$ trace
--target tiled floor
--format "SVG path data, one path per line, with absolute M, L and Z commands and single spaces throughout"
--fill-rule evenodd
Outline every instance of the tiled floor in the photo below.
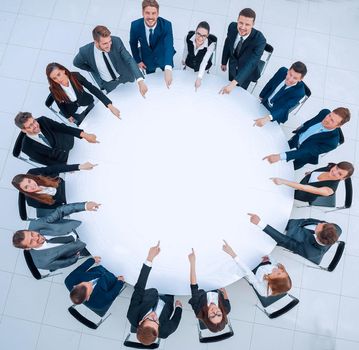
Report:
M 10 184 L 12 176 L 27 169 L 27 165 L 11 156 L 12 145 L 18 132 L 13 125 L 13 117 L 19 110 L 29 110 L 36 116 L 49 115 L 43 103 L 48 92 L 44 69 L 49 61 L 57 61 L 70 68 L 76 49 L 91 40 L 91 28 L 96 24 L 105 24 L 127 44 L 130 21 L 141 15 L 140 0 L 0 0 L 0 126 L 2 133 L 0 140 L 0 196 L 1 200 L 0 271 L 0 340 L 2 349 L 27 350 L 121 349 L 123 339 L 129 328 L 125 315 L 132 289 L 128 288 L 114 303 L 111 316 L 96 332 L 85 328 L 68 315 L 69 298 L 62 281 L 70 269 L 64 270 L 64 275 L 41 281 L 34 280 L 29 274 L 20 251 L 12 248 L 10 240 L 13 230 L 24 227 L 18 216 L 16 204 L 17 194 Z M 240 8 L 250 6 L 257 11 L 257 26 L 276 49 L 256 92 L 281 65 L 288 65 L 295 60 L 303 60 L 310 70 L 305 80 L 314 93 L 297 117 L 289 121 L 285 128 L 286 133 L 323 107 L 348 106 L 352 112 L 352 121 L 344 129 L 346 140 L 344 145 L 322 159 L 323 164 L 331 160 L 352 160 L 359 169 L 359 144 L 358 121 L 359 99 L 359 2 L 353 0 L 161 0 L 161 15 L 173 22 L 176 51 L 175 64 L 179 67 L 184 35 L 201 20 L 208 20 L 219 39 L 219 54 L 222 47 L 228 23 L 236 18 Z M 351 210 L 325 214 L 317 209 L 293 209 L 292 217 L 312 216 L 339 223 L 343 230 L 343 238 L 347 243 L 345 254 L 336 271 L 329 273 L 308 268 L 301 259 L 279 249 L 275 253 L 287 266 L 294 282 L 293 294 L 300 298 L 300 305 L 280 319 L 270 320 L 254 307 L 256 300 L 247 284 L 243 280 L 228 287 L 234 309 L 230 315 L 236 335 L 228 341 L 208 346 L 198 343 L 194 316 L 183 298 L 185 310 L 181 324 L 176 333 L 163 342 L 161 347 L 169 350 L 182 349 L 234 349 L 351 350 L 359 348 L 359 329 L 356 318 L 359 313 L 359 234 L 359 198 L 354 191 L 354 201 Z M 353 179 L 354 189 L 359 188 L 358 170 Z M 213 72 L 218 71 L 219 55 Z

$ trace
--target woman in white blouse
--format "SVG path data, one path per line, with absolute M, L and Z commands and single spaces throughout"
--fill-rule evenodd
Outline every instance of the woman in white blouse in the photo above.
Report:
M 265 297 L 279 295 L 288 292 L 292 286 L 291 280 L 285 268 L 282 264 L 278 264 L 272 263 L 268 257 L 264 257 L 262 262 L 256 270 L 255 275 L 250 269 L 237 255 L 232 248 L 226 241 L 224 241 L 223 250 L 233 258 L 241 272 L 243 272 L 245 278 L 255 289 L 259 294 Z
M 83 77 L 79 72 L 71 72 L 65 67 L 58 63 L 54 63 L 47 64 L 46 73 L 49 84 L 50 91 L 61 112 L 69 121 L 79 125 L 82 121 L 88 112 L 87 108 L 93 106 L 94 100 L 92 94 L 96 96 L 116 117 L 120 118 L 120 111 L 113 105 L 111 100 L 100 90 Z M 86 88 L 90 93 L 86 92 L 84 88 Z
M 209 24 L 204 21 L 199 23 L 195 31 L 190 31 L 185 38 L 185 42 L 183 54 L 182 59 L 182 64 L 191 68 L 196 72 L 198 72 L 197 78 L 195 82 L 195 89 L 199 88 L 205 72 L 209 70 L 212 65 L 212 57 L 214 53 L 216 48 L 217 39 L 213 34 L 209 34 L 210 30 Z

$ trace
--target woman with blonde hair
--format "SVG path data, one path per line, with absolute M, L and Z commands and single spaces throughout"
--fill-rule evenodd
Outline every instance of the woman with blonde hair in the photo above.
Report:
M 292 286 L 291 280 L 284 266 L 280 263 L 276 264 L 270 261 L 269 257 L 264 257 L 261 264 L 252 272 L 249 268 L 237 255 L 232 248 L 226 241 L 224 241 L 223 250 L 233 258 L 239 268 L 244 274 L 245 279 L 249 282 L 260 295 L 266 297 L 279 295 L 288 292 Z

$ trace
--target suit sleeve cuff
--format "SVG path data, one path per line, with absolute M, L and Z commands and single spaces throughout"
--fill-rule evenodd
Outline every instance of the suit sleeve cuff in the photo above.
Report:
M 170 65 L 165 65 L 165 70 L 169 70 L 172 71 L 172 66 Z
M 269 116 L 269 117 L 271 121 L 273 121 L 273 117 L 270 113 Z
M 137 79 L 136 82 L 144 81 L 144 79 L 145 78 L 141 77 Z
M 262 230 L 264 230 L 264 229 L 267 225 L 262 221 L 258 221 L 260 222 L 256 225 Z
M 281 154 L 280 152 L 280 160 L 287 160 L 287 157 L 286 152 L 282 152 Z
M 144 264 L 148 266 L 148 267 L 152 267 L 152 262 L 151 262 L 147 260 L 146 260 Z

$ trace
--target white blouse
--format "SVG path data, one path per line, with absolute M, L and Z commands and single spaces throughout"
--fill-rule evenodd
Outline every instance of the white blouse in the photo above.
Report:
M 325 172 L 312 172 L 309 180 L 308 183 L 322 181 L 318 178 Z

